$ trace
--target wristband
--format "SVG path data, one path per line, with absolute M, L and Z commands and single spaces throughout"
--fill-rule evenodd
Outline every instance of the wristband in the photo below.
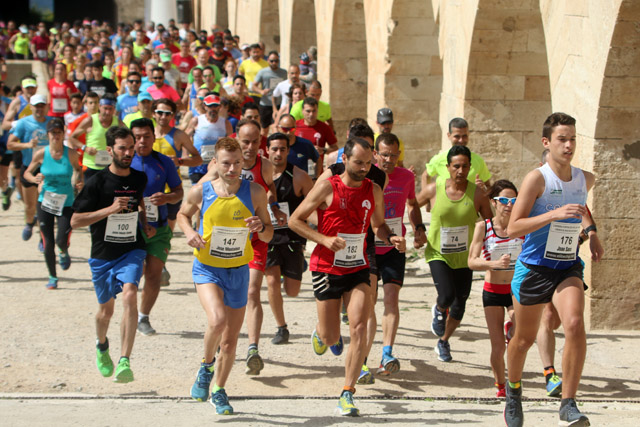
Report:
M 389 240 L 393 237 L 397 237 L 397 234 L 393 233 L 390 233 L 387 238 L 388 241 L 391 245 L 391 240 Z
M 183 165 L 183 160 L 182 158 L 178 158 L 178 163 L 180 166 Z
M 266 227 L 264 223 L 262 223 L 262 229 L 257 233 L 261 233 L 264 232 Z
M 420 230 L 420 229 L 426 232 L 426 226 L 422 223 L 418 224 L 415 227 L 416 230 Z
M 591 231 L 597 232 L 597 228 L 595 224 L 593 225 L 591 225 L 584 229 L 584 234 L 588 235 Z
M 270 203 L 270 207 L 273 207 L 271 208 L 275 207 L 279 209 L 280 209 L 279 203 L 277 201 L 275 202 Z
M 86 148 L 86 145 L 84 145 L 79 149 L 83 152 L 85 152 Z

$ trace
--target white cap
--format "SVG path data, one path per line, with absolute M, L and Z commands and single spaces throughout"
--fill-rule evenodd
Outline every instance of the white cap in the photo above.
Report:
M 42 104 L 46 104 L 46 98 L 42 95 L 38 94 L 34 94 L 36 95 L 31 96 L 30 100 L 30 104 L 36 106 L 34 105 Z

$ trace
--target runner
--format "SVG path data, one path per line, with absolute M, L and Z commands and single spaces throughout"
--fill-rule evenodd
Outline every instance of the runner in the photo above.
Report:
M 30 102 L 31 97 L 37 93 L 37 83 L 35 77 L 30 74 L 23 76 L 21 83 L 21 94 L 12 100 L 5 114 L 2 124 L 2 129 L 7 131 L 11 130 L 17 120 L 28 116 L 32 114 L 32 110 Z
M 471 152 L 466 146 L 454 145 L 447 154 L 447 168 L 450 178 L 439 175 L 435 182 L 427 185 L 422 192 L 431 203 L 431 224 L 428 234 L 425 256 L 430 268 L 438 296 L 437 301 L 432 308 L 432 317 L 431 330 L 439 339 L 434 349 L 440 361 L 447 362 L 452 361 L 449 339 L 460 324 L 465 311 L 466 301 L 470 293 L 472 281 L 472 272 L 468 267 L 468 257 L 469 245 L 472 240 L 476 220 L 479 212 L 485 220 L 493 216 L 489 201 L 484 192 L 467 179 L 471 165 Z
M 372 163 L 372 151 L 369 142 L 358 137 L 347 140 L 344 156 L 345 173 L 331 177 L 327 180 L 320 180 L 292 215 L 289 221 L 289 227 L 300 236 L 318 243 L 313 252 L 310 263 L 319 322 L 311 337 L 314 353 L 322 356 L 330 343 L 332 352 L 337 355 L 341 354 L 344 346 L 340 331 L 340 308 L 342 297 L 346 300 L 350 330 L 350 344 L 345 361 L 345 385 L 339 399 L 338 407 L 342 416 L 358 416 L 359 412 L 353 401 L 354 388 L 364 359 L 367 339 L 366 324 L 370 316 L 371 305 L 369 268 L 366 253 L 366 231 L 371 223 L 379 238 L 389 243 L 402 253 L 405 249 L 405 239 L 394 234 L 384 221 L 384 208 L 383 193 L 379 186 L 366 178 Z M 306 225 L 306 220 L 318 208 L 318 232 Z
M 217 141 L 211 169 L 219 176 L 214 180 L 196 184 L 191 188 L 178 215 L 178 225 L 185 234 L 189 246 L 194 247 L 193 278 L 198 296 L 208 320 L 204 341 L 204 356 L 194 384 L 190 393 L 193 399 L 201 401 L 207 400 L 214 371 L 216 349 L 220 349 L 217 362 L 217 374 L 211 395 L 211 402 L 216 408 L 216 413 L 228 415 L 234 413 L 224 389 L 235 358 L 237 340 L 244 318 L 249 278 L 249 263 L 253 257 L 253 250 L 247 234 L 252 233 L 265 243 L 271 240 L 273 232 L 267 208 L 267 197 L 260 185 L 241 179 L 243 157 L 240 146 L 235 139 L 223 137 Z M 191 226 L 192 217 L 200 209 L 200 225 L 198 233 Z
M 142 118 L 135 120 L 131 123 L 131 128 L 135 141 L 135 155 L 131 163 L 131 168 L 145 173 L 148 181 L 144 191 L 145 208 L 149 225 L 156 229 L 154 236 L 149 239 L 145 238 L 146 248 L 146 254 L 144 274 L 145 283 L 141 296 L 140 309 L 138 313 L 138 331 L 144 335 L 153 335 L 156 331 L 150 324 L 149 315 L 159 295 L 163 270 L 171 247 L 172 230 L 169 224 L 169 206 L 179 204 L 183 196 L 182 183 L 172 160 L 168 157 L 153 150 L 155 140 L 153 122 L 149 119 Z M 164 190 L 167 186 L 169 191 Z
M 518 204 L 514 207 L 508 230 L 509 236 L 526 235 L 522 251 L 517 261 L 511 288 L 514 299 L 515 316 L 517 328 L 508 348 L 508 378 L 507 395 L 504 417 L 508 426 L 522 426 L 524 417 L 521 404 L 522 390 L 521 378 L 527 352 L 534 341 L 539 328 L 540 319 L 545 303 L 552 302 L 562 320 L 565 336 L 565 345 L 563 353 L 563 373 L 562 396 L 559 415 L 561 425 L 590 426 L 588 418 L 579 411 L 575 399 L 586 354 L 586 336 L 584 328 L 584 316 L 583 265 L 577 254 L 581 223 L 588 217 L 585 205 L 588 191 L 592 188 L 595 180 L 594 175 L 570 165 L 576 149 L 576 136 L 575 119 L 565 113 L 554 113 L 544 121 L 542 136 L 542 145 L 550 150 L 546 164 L 528 174 L 523 181 Z M 590 239 L 590 248 L 593 261 L 597 262 L 602 258 L 603 250 L 598 237 Z
M 137 323 L 137 287 L 143 271 L 143 262 L 146 255 L 142 231 L 149 239 L 155 235 L 155 228 L 147 224 L 143 194 L 147 179 L 145 174 L 131 169 L 130 165 L 135 152 L 133 135 L 127 127 L 113 127 L 106 132 L 107 151 L 113 158 L 113 162 L 86 181 L 83 189 L 74 202 L 71 223 L 72 228 L 90 226 L 92 244 L 89 262 L 99 307 L 96 317 L 96 364 L 102 376 L 110 377 L 115 370 L 109 353 L 108 328 L 114 309 L 116 296 L 122 292 L 123 310 L 121 329 L 121 354 L 113 381 L 121 383 L 131 382 L 134 378 L 129 361 L 134 342 Z
M 73 83 L 67 79 L 66 67 L 63 63 L 59 62 L 54 67 L 54 77 L 47 82 L 49 101 L 51 108 L 49 112 L 49 116 L 62 118 L 70 108 L 70 96 L 74 93 L 78 92 L 78 90 Z
M 269 303 L 277 325 L 277 332 L 271 342 L 276 345 L 287 343 L 289 339 L 289 332 L 284 313 L 281 289 L 281 277 L 284 277 L 284 288 L 288 297 L 296 297 L 300 290 L 302 275 L 305 269 L 304 248 L 306 241 L 286 226 L 279 226 L 273 217 L 271 222 L 274 226 L 274 236 L 269 244 L 265 272 L 268 289 Z M 273 179 L 276 190 L 277 199 L 281 210 L 288 218 L 295 210 L 313 186 L 313 182 L 305 171 L 288 162 L 289 148 L 289 137 L 282 133 L 273 133 L 267 140 L 269 159 L 273 165 Z
M 376 165 L 388 175 L 388 183 L 384 190 L 385 216 L 385 221 L 394 233 L 402 236 L 406 235 L 406 228 L 403 223 L 405 204 L 408 209 L 408 217 L 414 232 L 414 246 L 417 250 L 426 243 L 426 228 L 423 223 L 420 208 L 415 197 L 415 176 L 410 170 L 396 166 L 401 156 L 399 140 L 395 134 L 389 133 L 382 133 L 377 138 L 374 156 L 377 161 Z M 403 284 L 406 258 L 405 254 L 390 246 L 380 239 L 376 239 L 376 264 L 378 268 L 378 275 L 377 280 L 382 279 L 384 294 L 384 312 L 382 321 L 383 341 L 383 349 L 381 361 L 377 373 L 384 376 L 397 372 L 400 368 L 400 362 L 392 355 L 392 351 L 400 319 L 399 304 L 399 293 Z
M 31 162 L 24 174 L 24 179 L 31 183 L 38 185 L 42 184 L 37 205 L 37 209 L 40 231 L 43 239 L 44 255 L 49 275 L 47 289 L 56 289 L 58 282 L 55 261 L 55 249 L 53 245 L 57 244 L 59 249 L 59 264 L 63 270 L 69 270 L 71 259 L 68 253 L 68 248 L 70 241 L 71 228 L 70 224 L 74 199 L 74 189 L 81 191 L 83 184 L 82 175 L 77 152 L 63 145 L 64 137 L 64 124 L 61 119 L 57 118 L 47 122 L 47 132 L 49 140 L 49 146 L 39 150 L 35 153 Z M 57 218 L 57 232 L 54 238 L 54 225 Z M 39 173 L 33 175 L 38 169 Z
M 497 390 L 496 397 L 506 397 L 505 384 L 505 367 L 504 356 L 506 348 L 505 343 L 510 341 L 514 325 L 513 320 L 513 304 L 511 296 L 511 284 L 515 262 L 522 249 L 523 238 L 508 239 L 506 230 L 512 210 L 517 198 L 517 188 L 508 180 L 498 180 L 492 186 L 488 194 L 496 215 L 491 219 L 487 219 L 483 222 L 477 222 L 469 252 L 468 265 L 471 270 L 486 270 L 482 298 L 485 316 L 491 344 L 490 362 Z M 507 315 L 507 320 L 505 323 L 505 310 Z
M 131 121 L 141 118 L 150 118 L 154 122 L 154 126 L 156 126 L 155 119 L 153 118 L 153 114 L 152 107 L 153 99 L 149 93 L 145 91 L 141 91 L 137 97 L 137 111 L 133 113 L 127 114 L 123 120 L 124 126 L 130 127 Z

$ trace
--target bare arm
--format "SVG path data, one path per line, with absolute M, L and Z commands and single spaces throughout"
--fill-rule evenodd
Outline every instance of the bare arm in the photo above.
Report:
M 19 108 L 20 100 L 16 97 L 10 104 L 2 122 L 2 129 L 6 131 L 11 130 L 13 122 Z
M 174 159 L 174 163 L 177 166 L 183 165 L 187 166 L 192 167 L 198 166 L 202 164 L 202 159 L 199 153 L 195 148 L 191 139 L 184 131 L 177 130 L 174 136 L 178 145 L 182 150 L 182 159 Z
M 76 229 L 82 227 L 88 226 L 102 220 L 112 214 L 118 213 L 127 207 L 129 202 L 129 197 L 115 197 L 112 205 L 93 212 L 84 212 L 80 213 L 76 212 L 72 215 L 71 222 L 71 228 Z
M 425 169 L 421 177 L 421 191 L 416 195 L 416 199 L 418 203 L 419 207 L 426 205 L 431 197 L 427 192 L 427 189 L 429 185 L 429 175 Z
M 255 208 L 255 216 L 245 219 L 252 233 L 257 233 L 260 240 L 266 243 L 270 242 L 273 236 L 274 229 L 273 228 L 267 206 L 267 195 L 264 190 L 259 184 L 251 183 L 251 192 L 252 202 Z
M 25 171 L 24 176 L 25 180 L 31 183 L 36 184 L 40 184 L 44 179 L 43 173 L 38 173 L 35 177 L 33 174 L 38 167 L 42 164 L 44 156 L 44 147 L 35 153 L 30 164 Z
M 425 244 L 427 239 L 426 234 L 426 230 L 423 223 L 420 207 L 416 199 L 407 199 L 408 214 L 409 220 L 414 232 L 414 246 L 416 249 L 421 247 Z
M 504 269 L 509 267 L 510 260 L 510 256 L 506 254 L 502 256 L 499 260 L 490 260 L 492 261 L 485 260 L 482 254 L 483 243 L 485 235 L 485 221 L 477 222 L 475 228 L 472 242 L 471 242 L 468 259 L 468 265 L 471 270 L 485 270 Z
M 483 219 L 487 219 L 492 218 L 493 214 L 489 200 L 484 190 L 480 187 L 476 187 L 474 195 L 474 203 L 477 211 L 482 215 Z
M 191 247 L 200 249 L 205 247 L 205 243 L 201 235 L 198 234 L 196 230 L 193 229 L 191 220 L 193 216 L 199 209 L 202 199 L 202 184 L 195 184 L 189 191 L 186 198 L 184 199 L 180 210 L 177 215 L 177 223 L 178 225 L 185 235 L 188 245 Z
M 68 139 L 69 143 L 76 149 L 81 149 L 85 146 L 78 138 L 82 135 L 88 132 L 92 124 L 93 118 L 89 116 L 85 118 L 71 134 Z M 97 151 L 92 147 L 86 148 L 87 154 L 95 155 L 95 152 L 93 153 L 90 151 Z
M 381 188 L 377 184 L 373 183 L 373 190 L 374 200 L 375 206 L 371 221 L 372 228 L 377 237 L 384 241 L 387 241 L 395 247 L 400 252 L 405 252 L 406 246 L 405 237 L 395 235 L 391 237 L 392 231 L 386 223 L 384 218 L 385 214 L 383 193 Z

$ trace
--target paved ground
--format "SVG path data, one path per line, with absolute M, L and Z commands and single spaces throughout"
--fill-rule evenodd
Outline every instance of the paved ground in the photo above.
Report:
M 47 275 L 43 257 L 37 250 L 37 234 L 28 242 L 21 241 L 22 205 L 14 200 L 11 210 L 0 213 L 0 246 L 3 254 L 0 264 L 0 412 L 3 425 L 186 425 L 216 419 L 211 405 L 192 402 L 187 397 L 201 357 L 205 318 L 190 280 L 191 252 L 179 233 L 167 266 L 172 275 L 171 286 L 163 290 L 150 320 L 159 333 L 152 337 L 137 336 L 131 364 L 137 380 L 122 386 L 100 376 L 95 367 L 94 315 L 97 307 L 88 269 L 89 239 L 87 229 L 73 232 L 71 251 L 73 263 L 69 271 L 58 273 L 60 290 L 46 291 Z M 463 324 L 451 342 L 453 363 L 438 362 L 432 349 L 437 340 L 429 330 L 429 309 L 435 301 L 435 291 L 425 262 L 417 258 L 407 266 L 407 282 L 401 293 L 401 323 L 394 352 L 401 361 L 401 371 L 395 376 L 377 379 L 373 386 L 358 386 L 357 403 L 364 417 L 348 421 L 368 425 L 383 424 L 450 424 L 501 425 L 502 403 L 495 400 L 488 356 L 490 347 L 481 304 L 481 275 L 476 277 Z M 291 332 L 291 344 L 276 347 L 269 342 L 276 328 L 263 291 L 264 321 L 260 350 L 266 365 L 260 377 L 245 376 L 243 360 L 248 343 L 245 329 L 240 336 L 237 361 L 226 389 L 238 414 L 223 421 L 248 425 L 284 424 L 317 426 L 346 422 L 332 415 L 344 376 L 344 356 L 336 357 L 328 353 L 319 358 L 310 349 L 309 336 L 317 320 L 308 271 L 299 298 L 285 298 L 285 308 Z M 594 425 L 635 426 L 640 415 L 640 381 L 636 355 L 640 352 L 640 332 L 612 331 L 589 331 L 588 352 L 579 399 Z M 533 348 L 526 363 L 524 378 L 528 425 L 551 425 L 557 422 L 558 401 L 546 400 L 538 350 Z M 118 302 L 109 335 L 114 356 L 119 352 L 118 330 L 122 311 Z M 381 354 L 380 329 L 368 364 L 375 367 Z M 557 367 L 564 340 L 560 330 L 557 345 Z M 383 305 L 378 304 L 376 310 L 380 318 Z

